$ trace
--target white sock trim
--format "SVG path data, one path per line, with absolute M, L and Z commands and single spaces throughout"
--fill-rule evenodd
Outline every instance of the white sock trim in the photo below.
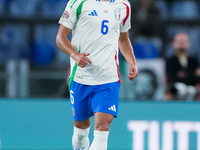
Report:
M 94 130 L 94 139 L 91 146 L 89 150 L 107 150 L 107 143 L 109 132 L 110 131 L 102 131 Z
M 94 130 L 94 136 L 105 137 L 103 138 L 108 138 L 109 132 L 110 131 L 104 131 Z

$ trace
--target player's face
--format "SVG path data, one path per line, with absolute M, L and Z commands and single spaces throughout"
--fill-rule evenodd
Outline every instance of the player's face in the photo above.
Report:
M 173 46 L 175 47 L 176 51 L 183 52 L 187 51 L 188 47 L 189 49 L 190 44 L 188 38 L 188 36 L 184 34 L 180 34 L 176 35 L 174 39 Z

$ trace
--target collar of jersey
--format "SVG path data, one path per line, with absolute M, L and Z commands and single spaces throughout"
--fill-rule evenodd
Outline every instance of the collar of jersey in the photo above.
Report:
M 113 3 L 116 1 L 114 0 L 110 0 L 110 2 L 108 0 L 108 3 Z M 105 2 L 100 0 L 99 0 L 95 0 L 99 2 Z

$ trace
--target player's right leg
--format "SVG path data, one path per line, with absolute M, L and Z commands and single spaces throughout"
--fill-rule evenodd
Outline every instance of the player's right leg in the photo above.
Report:
M 90 130 L 91 118 L 90 118 L 88 119 L 87 119 L 83 121 L 75 121 L 74 119 L 74 133 L 72 139 L 73 149 L 76 150 L 88 150 L 89 148 L 89 140 L 88 135 Z
M 93 113 L 91 105 L 91 87 L 86 85 L 84 85 L 77 83 L 74 81 L 73 80 L 70 89 L 70 97 L 72 112 L 73 117 L 74 121 L 74 132 L 72 140 L 73 148 L 75 150 L 88 150 L 89 148 L 89 140 L 88 136 L 90 128 L 91 116 L 93 116 Z

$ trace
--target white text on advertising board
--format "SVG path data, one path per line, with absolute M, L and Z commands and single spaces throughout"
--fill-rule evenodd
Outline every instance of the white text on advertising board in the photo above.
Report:
M 174 150 L 174 140 L 175 142 L 174 136 L 175 131 L 177 134 L 177 150 L 189 150 L 189 133 L 194 131 L 197 135 L 197 141 L 196 150 L 200 150 L 200 122 L 184 121 L 173 121 L 175 122 L 170 121 L 166 121 L 160 124 L 158 121 L 129 121 L 128 124 L 128 128 L 133 134 L 133 145 L 132 150 L 144 150 L 144 142 L 145 144 L 144 138 L 145 140 L 144 133 L 148 131 L 148 150 Z M 162 131 L 160 131 L 160 127 L 162 127 Z M 161 146 L 162 144 L 162 148 L 160 148 Z

